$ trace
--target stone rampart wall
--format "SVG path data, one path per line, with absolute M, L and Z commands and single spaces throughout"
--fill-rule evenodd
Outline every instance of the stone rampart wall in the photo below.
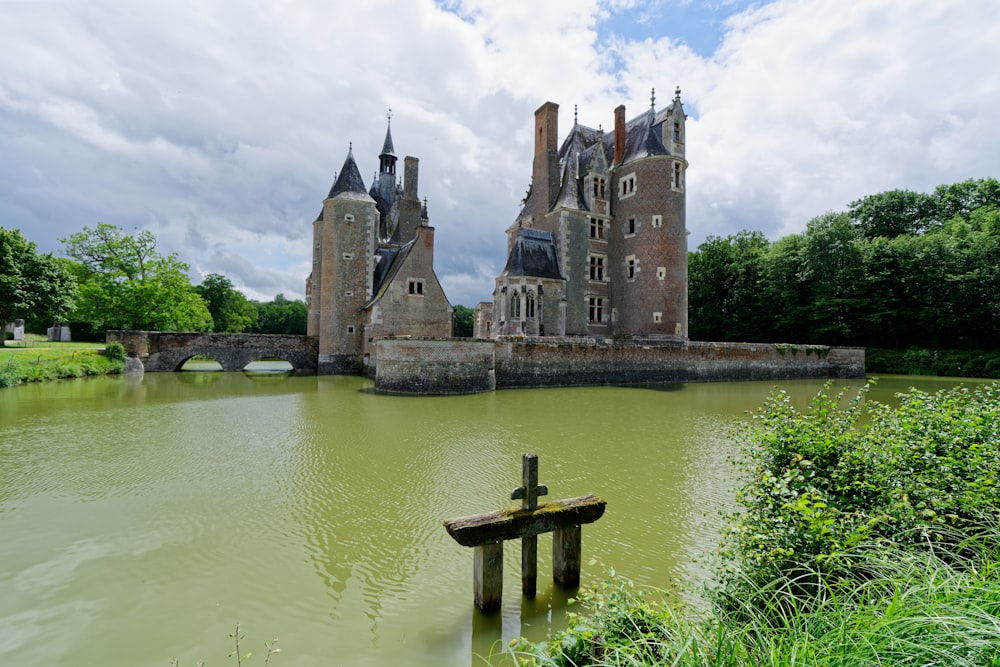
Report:
M 378 362 L 375 374 L 376 391 L 387 393 L 424 394 L 471 393 L 503 388 L 641 384 L 650 383 L 796 379 L 801 378 L 864 378 L 864 348 L 829 348 L 818 346 L 664 341 L 648 342 L 631 341 L 608 343 L 584 339 L 553 342 L 523 341 L 458 341 L 454 339 L 383 339 L 378 342 Z
M 492 341 L 467 339 L 428 339 L 386 338 L 375 341 L 377 363 L 375 374 L 376 392 L 395 394 L 466 394 L 493 391 L 496 387 L 493 370 L 494 356 L 494 345 Z
M 497 344 L 495 372 L 497 388 L 657 383 L 789 379 L 797 378 L 864 377 L 864 350 L 860 348 L 827 348 L 819 346 L 664 341 L 660 342 L 618 342 L 614 344 L 561 342 L 501 342 Z

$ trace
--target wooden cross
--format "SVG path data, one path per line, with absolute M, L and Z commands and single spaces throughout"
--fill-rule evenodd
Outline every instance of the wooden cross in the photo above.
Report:
M 547 486 L 538 484 L 538 456 L 533 453 L 527 453 L 523 455 L 522 468 L 522 486 L 515 489 L 511 492 L 511 500 L 522 500 L 522 510 L 533 510 L 537 508 L 537 498 L 548 494 Z M 537 534 L 521 539 L 522 563 L 522 594 L 527 597 L 532 598 L 536 596 L 537 572 Z
M 522 486 L 511 491 L 511 499 L 522 500 L 522 507 L 511 507 L 495 512 L 445 520 L 444 525 L 451 536 L 461 545 L 474 548 L 474 584 L 475 604 L 481 611 L 493 611 L 501 607 L 503 572 L 503 544 L 505 540 L 520 539 L 522 543 L 522 579 L 523 595 L 535 597 L 537 574 L 537 534 L 552 532 L 553 581 L 565 590 L 579 586 L 581 563 L 581 525 L 594 522 L 602 516 L 606 505 L 605 501 L 593 495 L 547 502 L 538 505 L 538 497 L 548 494 L 547 486 L 538 484 L 538 457 L 534 454 L 524 454 L 522 468 Z
M 537 498 L 548 494 L 547 486 L 538 484 L 538 458 L 536 454 L 528 453 L 523 455 L 522 470 L 522 485 L 511 492 L 511 499 L 515 500 L 522 499 L 522 509 L 535 509 L 537 505 Z

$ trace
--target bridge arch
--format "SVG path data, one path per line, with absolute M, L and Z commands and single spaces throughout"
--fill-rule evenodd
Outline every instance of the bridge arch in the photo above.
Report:
M 108 331 L 107 342 L 122 342 L 130 356 L 138 358 L 142 362 L 145 372 L 178 372 L 185 362 L 195 356 L 200 355 L 215 359 L 222 367 L 222 371 L 235 372 L 241 371 L 251 362 L 266 358 L 284 359 L 296 372 L 315 373 L 318 359 L 318 337 L 288 335 L 176 333 L 168 332 Z

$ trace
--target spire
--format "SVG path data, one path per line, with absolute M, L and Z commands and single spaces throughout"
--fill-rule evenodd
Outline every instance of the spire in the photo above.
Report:
M 428 198 L 424 197 L 421 210 L 421 224 L 426 226 L 429 222 L 429 218 L 427 204 L 427 199 Z
M 655 110 L 655 88 L 651 88 L 651 108 L 654 112 Z
M 366 190 L 359 170 L 353 156 L 353 149 L 352 144 L 349 144 L 349 150 L 343 166 L 332 187 L 327 198 L 332 198 L 340 194 L 347 193 L 358 193 L 366 195 Z
M 578 123 L 578 105 L 574 104 L 574 125 L 575 127 Z
M 387 129 L 382 150 L 379 156 L 380 162 L 380 174 L 395 175 L 395 166 L 397 158 L 395 154 L 391 134 L 391 122 L 392 112 L 390 108 L 387 114 Z
M 675 90 L 675 101 L 680 101 L 681 97 L 681 90 L 679 86 L 680 85 L 678 85 Z

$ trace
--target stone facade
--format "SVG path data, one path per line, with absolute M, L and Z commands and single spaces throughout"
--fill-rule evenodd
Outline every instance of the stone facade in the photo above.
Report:
M 450 336 L 452 309 L 433 270 L 434 229 L 429 225 L 425 201 L 422 206 L 417 194 L 418 159 L 407 156 L 404 161 L 404 183 L 397 184 L 396 161 L 390 130 L 387 131 L 377 175 L 370 189 L 366 189 L 351 150 L 348 155 L 313 226 L 313 270 L 306 282 L 306 300 L 309 313 L 307 334 L 319 338 L 319 373 L 361 373 L 370 365 L 374 338 L 387 335 Z
M 685 182 L 688 163 L 685 157 L 685 115 L 678 90 L 670 105 L 657 112 L 655 105 L 627 122 L 624 105 L 614 110 L 613 135 L 607 140 L 602 130 L 581 125 L 577 120 L 560 146 L 558 142 L 558 105 L 548 101 L 535 112 L 535 149 L 530 190 L 520 213 L 508 231 L 508 262 L 502 274 L 497 277 L 492 301 L 478 304 L 474 336 L 486 338 L 508 335 L 543 336 L 637 336 L 676 340 L 687 340 L 687 237 L 685 203 Z M 525 243 L 541 244 L 545 234 L 554 248 L 552 261 L 523 261 Z M 536 302 L 544 291 L 546 308 L 525 308 L 532 296 Z

